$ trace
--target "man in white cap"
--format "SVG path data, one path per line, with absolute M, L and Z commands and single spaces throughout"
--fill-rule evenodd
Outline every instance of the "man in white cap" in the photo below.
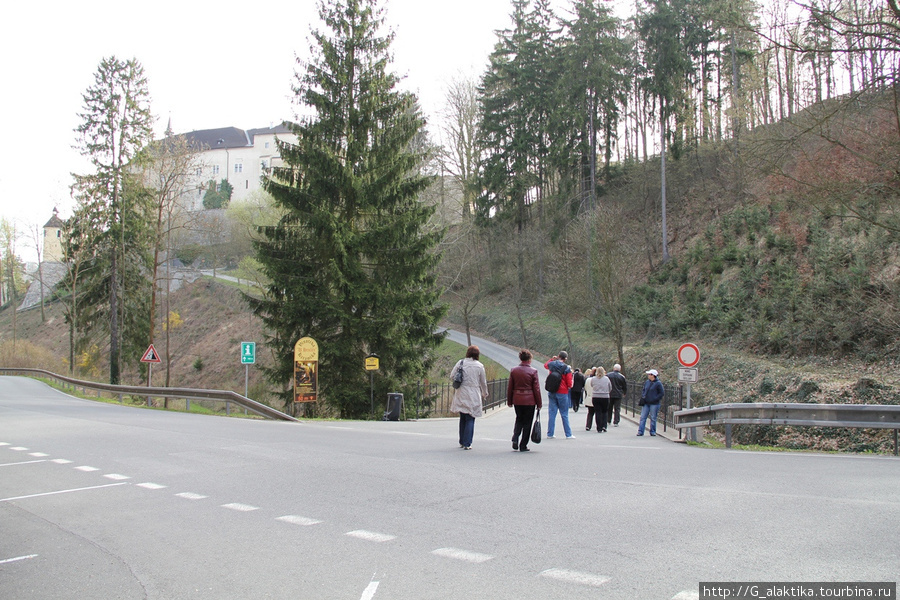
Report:
M 655 369 L 651 369 L 645 372 L 648 378 L 643 387 L 640 403 L 641 409 L 641 414 L 639 423 L 637 436 L 644 436 L 645 426 L 648 416 L 650 417 L 650 436 L 656 436 L 656 424 L 661 402 L 665 394 L 664 388 L 658 377 L 658 371 Z

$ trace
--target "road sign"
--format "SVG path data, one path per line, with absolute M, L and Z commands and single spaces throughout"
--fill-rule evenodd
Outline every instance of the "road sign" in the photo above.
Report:
M 679 347 L 677 354 L 678 360 L 683 367 L 689 368 L 694 367 L 699 363 L 700 357 L 700 352 L 697 346 L 691 343 L 685 343 Z
M 379 357 L 373 354 L 366 357 L 365 360 L 365 371 L 377 371 L 379 368 Z
M 161 360 L 157 352 L 152 344 L 151 344 L 145 352 L 139 362 L 148 363 L 160 363 Z
M 241 364 L 255 364 L 255 342 L 241 342 Z
M 681 383 L 697 383 L 699 379 L 698 374 L 698 369 L 692 368 L 680 367 L 678 370 L 678 381 Z

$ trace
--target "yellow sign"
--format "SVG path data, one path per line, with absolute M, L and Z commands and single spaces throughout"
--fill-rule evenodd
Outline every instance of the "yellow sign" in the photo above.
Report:
M 318 377 L 318 345 L 312 338 L 306 337 L 297 341 L 294 350 L 294 402 L 313 402 L 317 401 Z
M 379 358 L 375 355 L 366 357 L 365 362 L 365 370 L 370 371 L 377 371 L 379 368 Z

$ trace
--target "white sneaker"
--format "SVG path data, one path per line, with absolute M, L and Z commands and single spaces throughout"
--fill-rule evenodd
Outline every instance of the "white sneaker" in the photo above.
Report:
M 573 439 L 576 437 L 573 435 L 569 435 L 571 436 L 567 436 L 566 439 Z
M 549 435 L 545 437 L 547 438 L 545 439 L 554 439 L 555 436 L 551 435 Z

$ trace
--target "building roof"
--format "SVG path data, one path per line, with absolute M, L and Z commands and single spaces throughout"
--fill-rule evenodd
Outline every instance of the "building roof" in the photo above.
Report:
M 256 135 L 269 135 L 273 134 L 277 135 L 293 133 L 284 123 L 280 123 L 280 124 L 266 128 L 251 129 L 246 132 L 252 143 Z
M 50 227 L 51 228 L 61 228 L 64 226 L 64 222 L 58 217 L 58 212 L 56 208 L 54 208 L 53 215 L 43 227 L 46 228 Z
M 252 145 L 251 141 L 247 134 L 244 130 L 233 127 L 220 128 L 194 131 L 182 135 L 195 147 L 201 150 L 213 150 L 223 148 L 238 148 L 247 147 Z

